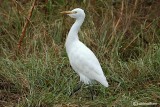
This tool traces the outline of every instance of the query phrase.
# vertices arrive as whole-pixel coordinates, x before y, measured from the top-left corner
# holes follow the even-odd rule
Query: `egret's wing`
[[[79,72],[86,75],[92,76],[95,75],[93,76],[97,75],[102,76],[104,75],[102,69],[98,60],[92,51],[82,43],[80,42],[79,41],[77,45],[76,43],[74,50],[73,49],[71,54],[70,55],[72,56],[69,56],[70,60],[71,66],[77,70],[74,71]]]

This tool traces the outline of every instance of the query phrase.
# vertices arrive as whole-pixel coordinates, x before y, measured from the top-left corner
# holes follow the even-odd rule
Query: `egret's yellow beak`
[[[74,14],[74,12],[70,11],[64,11],[59,13],[63,14]]]

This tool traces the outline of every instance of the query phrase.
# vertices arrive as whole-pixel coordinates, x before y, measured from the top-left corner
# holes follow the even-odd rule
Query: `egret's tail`
[[[106,79],[106,77],[100,77],[102,78],[98,78],[97,81],[101,83],[103,86],[108,87],[109,85]]]
[[[103,86],[108,87],[109,85],[107,81],[108,80],[104,80],[106,81],[100,82]]]

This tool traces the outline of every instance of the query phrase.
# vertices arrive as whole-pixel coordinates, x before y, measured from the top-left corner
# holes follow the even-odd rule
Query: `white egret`
[[[60,13],[65,14],[66,14],[70,16],[72,18],[76,19],[75,23],[72,26],[70,30],[66,39],[65,48],[66,46],[66,51],[68,55],[70,63],[75,72],[80,76],[80,81],[84,82],[86,84],[90,84],[95,80],[101,83],[103,86],[108,87],[108,83],[98,60],[94,53],[85,45],[80,41],[78,36],[78,32],[83,22],[84,22],[85,16],[84,10],[80,9],[81,8],[77,8],[70,11],[64,11]]]

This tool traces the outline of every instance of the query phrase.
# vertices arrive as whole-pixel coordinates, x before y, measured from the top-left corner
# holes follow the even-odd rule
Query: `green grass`
[[[23,107],[69,107],[80,106],[93,107],[97,106],[102,107],[111,106],[122,107],[133,107],[133,102],[158,103],[157,107],[160,105],[160,39],[160,17],[158,16],[160,7],[158,5],[159,1],[155,0],[148,5],[148,2],[136,0],[129,3],[124,0],[113,6],[111,1],[105,1],[99,0],[95,1],[71,1],[71,2],[60,0],[55,1],[48,0],[48,2],[39,1],[36,5],[31,18],[29,21],[29,25],[27,28],[26,35],[23,40],[20,52],[17,52],[17,46],[27,15],[32,3],[24,0],[24,2],[4,1],[0,3],[0,44],[0,101],[0,106],[4,107],[8,106]],[[79,81],[79,76],[71,69],[64,45],[67,33],[74,21],[74,20],[67,16],[63,16],[59,13],[64,10],[69,10],[76,7],[80,7],[84,9],[86,13],[86,19],[79,34],[80,40],[82,41],[95,53],[99,60],[109,83],[110,87],[106,88],[99,84],[94,85],[95,96],[92,102],[91,97],[88,88],[85,84],[82,89],[73,96],[69,97],[70,94]]]

